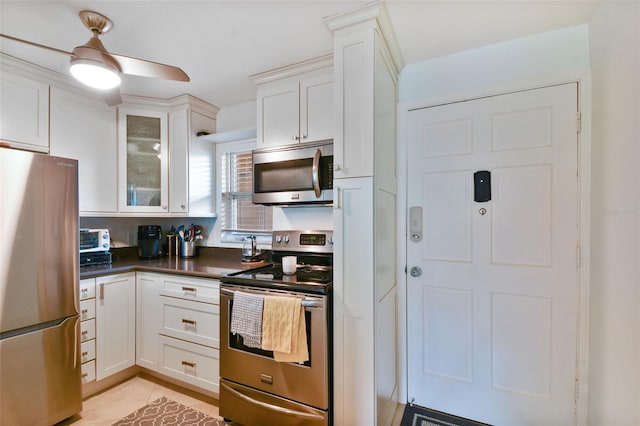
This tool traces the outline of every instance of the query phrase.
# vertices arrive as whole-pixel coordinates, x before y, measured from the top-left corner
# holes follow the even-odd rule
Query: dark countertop
[[[162,256],[161,258],[149,260],[139,259],[136,246],[118,249],[112,249],[112,265],[106,265],[84,266],[80,267],[80,279],[102,276],[135,271],[142,271],[177,274],[209,278],[219,278],[229,273],[261,266],[268,262],[256,263],[241,263],[241,249],[212,247],[199,247],[198,257],[186,258]]]

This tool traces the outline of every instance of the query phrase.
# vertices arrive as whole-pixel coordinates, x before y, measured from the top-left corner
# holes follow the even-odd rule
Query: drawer
[[[85,321],[81,321],[80,325],[81,333],[81,343],[95,338],[95,319]]]
[[[207,303],[219,304],[219,280],[212,279],[188,278],[177,276],[174,278],[170,276],[163,277],[163,287],[161,293],[162,295]]]
[[[161,296],[162,306],[162,321],[163,321],[161,334],[199,344],[215,348],[219,348],[219,305],[196,302],[163,296]]]
[[[86,279],[80,280],[80,300],[88,299],[95,297],[95,278]]]
[[[95,318],[95,297],[90,299],[80,300],[80,321],[84,321]]]
[[[85,384],[95,380],[96,379],[95,372],[95,361],[93,360],[88,362],[81,365],[81,373],[82,383]]]
[[[166,375],[199,387],[219,394],[219,350],[164,336],[160,336],[160,368],[159,372]]]
[[[81,363],[85,363],[95,359],[95,339],[90,339],[92,340],[85,341],[81,343]]]

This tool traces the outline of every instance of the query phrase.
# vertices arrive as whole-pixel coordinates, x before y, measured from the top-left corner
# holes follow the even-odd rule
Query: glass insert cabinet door
[[[120,211],[141,212],[168,212],[168,150],[167,113],[152,111],[121,108],[119,112],[119,148],[120,154],[119,171],[119,189]]]

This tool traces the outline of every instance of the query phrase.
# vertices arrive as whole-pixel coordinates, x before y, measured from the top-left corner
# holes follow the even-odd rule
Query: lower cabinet
[[[95,322],[95,278],[85,279],[80,281],[80,323],[81,368],[81,376],[83,384],[95,381],[96,377],[95,372],[95,349],[96,345]]]
[[[137,277],[136,356],[136,363],[141,366],[211,392],[219,393],[219,280],[199,278],[169,274],[138,272]]]
[[[96,379],[100,380],[134,365],[136,351],[135,342],[136,308],[135,304],[136,296],[136,273],[121,274],[96,278]]]

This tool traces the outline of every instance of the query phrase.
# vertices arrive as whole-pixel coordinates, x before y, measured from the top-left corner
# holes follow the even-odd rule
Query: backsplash
[[[199,241],[197,245],[204,246],[209,246],[213,245],[213,238],[212,233],[216,218],[196,218],[192,217],[176,218],[163,218],[153,217],[149,218],[139,217],[80,217],[80,228],[108,228],[110,232],[112,242],[110,247],[115,248],[132,247],[137,245],[137,230],[139,225],[158,225],[162,227],[163,236],[173,226],[176,228],[183,224],[186,229],[192,224],[201,225],[203,240]]]

